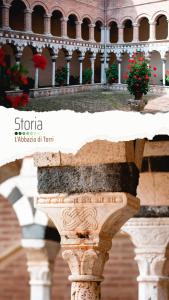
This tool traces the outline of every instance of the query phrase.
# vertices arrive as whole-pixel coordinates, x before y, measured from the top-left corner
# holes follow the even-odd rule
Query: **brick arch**
[[[81,19],[83,21],[86,17],[86,19],[90,19],[89,20],[92,25],[93,21],[92,17],[86,14],[84,15],[83,15]]]
[[[94,23],[98,22],[99,20],[103,25],[104,23],[104,19],[101,17],[96,17],[98,18],[94,19]]]
[[[154,22],[158,19],[157,18],[163,15],[166,16],[167,19],[169,19],[169,14],[165,11],[162,10],[157,12],[152,16],[151,21],[155,21]]]
[[[124,23],[128,20],[130,20],[132,23],[133,25],[134,22],[132,18],[133,17],[127,16],[123,17],[120,21],[120,24],[123,25],[124,25]]]
[[[58,11],[62,13],[63,17],[67,16],[66,15],[66,14],[63,8],[59,6],[53,6],[50,10],[51,15],[54,11]]]
[[[41,1],[36,1],[32,3],[31,8],[33,11],[35,7],[36,6],[40,6],[44,8],[45,12],[46,13],[50,13],[50,12],[46,4],[45,4]]]
[[[112,18],[107,21],[108,25],[109,25],[113,22],[114,22],[118,25],[117,26],[119,25],[119,20],[115,18]]]
[[[30,8],[30,4],[29,1],[25,0],[19,0],[25,4],[26,8]],[[15,0],[10,0],[6,3],[10,3],[8,4],[12,5],[12,2]],[[3,2],[4,4],[4,0],[2,0]]]
[[[138,15],[134,21],[134,23],[139,24],[142,19],[144,18],[148,19],[149,22],[150,20],[150,16],[147,14],[142,14]]]
[[[78,13],[74,11],[69,11],[66,15],[66,16],[68,19],[70,15],[75,15],[77,19],[77,21],[82,21]]]

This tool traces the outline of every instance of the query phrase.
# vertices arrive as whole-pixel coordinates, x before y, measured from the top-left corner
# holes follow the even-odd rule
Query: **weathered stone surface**
[[[138,184],[138,180],[139,174],[138,170],[134,163],[118,163],[116,164],[106,164],[93,166],[81,167],[66,167],[38,168],[38,190],[40,194],[47,193],[67,193],[69,194],[74,193],[97,192],[125,192],[133,194],[131,195],[136,195],[136,189]]]
[[[165,156],[160,156],[146,157],[143,159],[141,172],[149,172],[147,171],[156,172],[169,172],[169,155]]]
[[[139,212],[133,217],[142,218],[156,218],[169,217],[169,206],[141,206]]]

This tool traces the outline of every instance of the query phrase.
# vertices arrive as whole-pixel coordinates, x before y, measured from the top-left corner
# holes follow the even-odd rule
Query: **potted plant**
[[[83,77],[82,75],[83,79],[83,84],[90,84],[92,79],[92,70],[89,68],[85,69],[83,72]]]
[[[107,70],[106,68],[106,74],[107,82],[110,84],[116,83],[118,80],[118,68],[116,64],[112,64]]]
[[[68,70],[67,67],[61,67],[63,68],[58,68],[56,71],[55,76],[55,80],[57,85],[60,86],[66,85],[67,79]]]
[[[128,90],[135,98],[135,100],[142,100],[143,96],[147,94],[150,88],[150,81],[152,74],[152,69],[144,57],[143,53],[139,52],[135,53],[134,53],[132,58],[130,60],[129,58],[128,73],[126,82],[127,84]],[[153,69],[155,72],[157,69],[155,66]],[[157,74],[154,73],[154,77],[157,77]]]
[[[21,106],[26,106],[28,102],[29,98],[29,91],[30,87],[29,86],[30,82],[28,76],[27,77],[28,71],[21,65],[23,64],[17,64],[17,63],[10,67],[7,66],[5,59],[5,52],[3,48],[0,48],[0,106],[3,106],[7,108],[11,108],[11,107],[15,108]],[[45,57],[41,55],[37,54],[35,54],[32,59],[34,62],[34,66],[37,68],[43,69],[46,67],[47,61]],[[6,92],[11,90],[14,90],[14,93],[8,94]]]

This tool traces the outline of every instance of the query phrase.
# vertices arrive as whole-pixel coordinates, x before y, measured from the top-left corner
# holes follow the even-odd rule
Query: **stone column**
[[[121,76],[122,78],[121,73],[121,64],[122,60],[120,59],[118,59],[118,84],[121,84]]]
[[[80,55],[79,57],[80,69],[80,70],[79,74],[80,72],[79,82],[81,86],[83,83],[83,67],[84,55]]]
[[[38,89],[39,85],[39,69],[37,68],[35,68],[35,89]]]
[[[70,62],[72,58],[71,54],[70,56],[69,54],[66,58],[67,66],[66,64],[67,68],[67,85],[71,84],[70,83]]]
[[[126,142],[114,143],[103,141],[96,141],[87,144],[80,149],[77,154],[52,153],[36,154],[35,158],[35,162],[38,167],[38,189],[39,195],[35,201],[36,207],[46,213],[52,220],[60,233],[63,257],[68,264],[71,272],[69,279],[72,283],[71,292],[71,300],[101,300],[101,295],[100,283],[103,281],[103,272],[104,266],[109,257],[108,253],[111,247],[113,236],[118,232],[121,227],[139,208],[139,200],[135,197],[139,174],[138,168],[139,162],[142,156],[141,152],[137,153],[137,142]]]
[[[44,17],[44,34],[47,35],[51,35],[51,14],[46,14]]]
[[[103,54],[101,57],[101,83],[104,84],[105,82],[106,77],[105,70],[105,59]]]
[[[139,41],[139,24],[135,23],[133,25],[133,42],[136,43]]]
[[[62,18],[61,21],[61,37],[63,38],[67,38],[67,26],[68,18]]]
[[[107,38],[107,36],[104,36],[108,33],[105,31],[105,26],[102,26],[101,29],[101,43],[103,43],[104,44]]]
[[[57,55],[53,55],[52,58],[52,87],[55,87],[55,79],[56,67],[56,63]]]
[[[169,19],[167,20],[168,24],[168,31],[167,40],[169,40]]]
[[[110,41],[110,27],[108,25],[107,30],[107,37],[106,41],[109,45]]]
[[[152,41],[156,40],[156,22],[149,22],[150,28],[150,35],[149,40]]]
[[[20,65],[21,58],[22,56],[22,52],[17,52],[15,56],[16,64],[19,65]]]
[[[139,286],[139,300],[146,300],[150,299],[155,300],[169,300],[169,271],[168,267],[169,263],[169,218],[160,218],[160,207],[152,209],[151,207],[143,207],[147,212],[146,214],[144,210],[143,216],[147,214],[147,217],[142,217],[139,214],[139,218],[134,218],[130,220],[126,223],[124,227],[124,231],[130,235],[133,242],[135,246],[135,251],[136,255],[135,259],[138,264],[140,274],[138,278],[137,278]],[[161,208],[162,214],[164,214],[164,210],[165,209]],[[156,217],[153,211],[157,211]]]
[[[25,32],[31,33],[32,31],[32,10],[28,9],[25,9],[24,14],[24,28]]]
[[[95,63],[96,55],[94,54],[90,57],[91,65],[92,75],[91,84],[94,84],[95,82]]]
[[[81,26],[82,22],[81,21],[77,21],[75,22],[76,26],[76,39],[81,40],[82,40],[81,33]]]
[[[95,42],[94,36],[94,32],[95,24],[89,24],[89,41],[91,42]]]
[[[11,5],[6,3],[2,5],[2,29],[6,30],[10,30],[9,21],[9,13],[10,7]]]
[[[124,34],[124,26],[123,25],[119,25],[118,28],[118,43],[123,43],[124,41],[124,36],[123,38]]]
[[[29,285],[30,283],[30,300],[51,300],[51,292],[52,278],[54,266],[54,262],[57,255],[60,249],[60,244],[51,241],[39,240],[24,240],[22,243],[24,248],[26,252],[27,260],[27,265],[30,278]]]
[[[166,58],[163,58],[162,61],[162,74],[163,86],[167,85],[166,84]]]

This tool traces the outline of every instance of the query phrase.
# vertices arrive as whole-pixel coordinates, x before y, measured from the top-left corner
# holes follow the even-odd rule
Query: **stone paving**
[[[147,104],[144,109],[144,112],[148,112],[152,113],[159,112],[169,112],[169,95],[165,95],[157,97],[155,99],[149,100]]]

